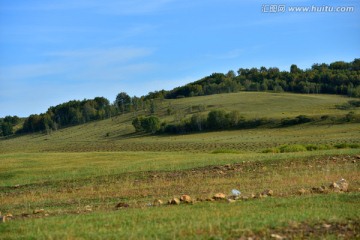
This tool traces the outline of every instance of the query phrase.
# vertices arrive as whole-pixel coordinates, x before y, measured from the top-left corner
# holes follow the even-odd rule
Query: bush
[[[309,144],[305,146],[308,152],[309,151],[323,150],[327,150],[332,148],[331,146],[327,145],[319,145]]]
[[[356,107],[360,107],[360,100],[351,100],[347,102],[352,106]]]
[[[360,144],[353,144],[355,143],[351,144],[345,143],[342,143],[334,145],[334,147],[339,149],[350,148],[360,148]]]
[[[262,153],[280,153],[280,149],[276,148],[270,148],[263,150]]]
[[[152,116],[148,117],[139,117],[135,118],[132,122],[132,124],[137,132],[144,131],[150,133],[154,133],[160,130],[160,119],[155,116]]]
[[[281,153],[296,152],[298,152],[307,151],[306,147],[302,145],[283,145],[285,146],[281,146],[279,149]]]

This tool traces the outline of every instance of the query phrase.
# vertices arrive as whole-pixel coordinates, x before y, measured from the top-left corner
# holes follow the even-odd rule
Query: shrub
[[[306,147],[302,145],[284,145],[279,148],[281,153],[294,152],[298,152],[307,151]]]
[[[276,148],[270,148],[263,150],[262,153],[280,153],[280,149]]]
[[[314,151],[319,149],[317,145],[311,144],[305,146],[308,152],[309,151]]]

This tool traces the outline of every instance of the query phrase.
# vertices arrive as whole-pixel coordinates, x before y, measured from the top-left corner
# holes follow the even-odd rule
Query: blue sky
[[[27,116],[33,113],[43,113],[51,106],[74,99],[93,98],[97,96],[103,96],[113,101],[118,93],[124,91],[131,95],[141,96],[153,90],[168,89],[197,80],[214,72],[236,71],[241,67],[278,67],[283,70],[288,70],[291,64],[295,63],[302,68],[310,68],[313,63],[328,63],[338,60],[350,61],[360,57],[360,4],[358,0],[340,0],[336,1],[282,0],[271,1],[265,0],[183,0],[52,0],[0,0],[0,117],[7,115]],[[290,6],[353,6],[356,11],[349,13],[297,13],[286,11],[282,13],[262,13],[262,6],[269,3]]]

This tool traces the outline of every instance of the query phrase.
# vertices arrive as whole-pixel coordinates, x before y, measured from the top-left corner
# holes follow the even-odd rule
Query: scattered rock
[[[329,187],[329,188],[335,192],[340,192],[341,190],[339,185],[335,182],[334,182],[330,184]]]
[[[86,205],[88,206],[85,206],[85,211],[91,212],[92,211],[92,207],[90,205]]]
[[[255,196],[255,198],[259,198],[260,199],[268,196],[266,195],[261,194],[263,193],[257,193]]]
[[[352,160],[352,163],[356,163],[356,160]]]
[[[302,188],[298,190],[298,194],[301,195],[303,195],[307,193],[307,191],[303,188]]]
[[[14,188],[19,188],[20,186],[21,185],[18,184],[14,185]]]
[[[45,212],[45,210],[43,209],[35,209],[34,211],[33,209],[33,214],[41,214]]]
[[[232,189],[231,194],[233,199],[238,199],[240,197],[241,193],[240,191],[236,189]]]
[[[119,203],[115,206],[116,209],[123,208],[128,208],[129,206],[129,204],[121,202]]]
[[[227,202],[230,203],[235,203],[237,201],[233,199],[227,199]]]
[[[358,155],[354,157],[358,158],[356,159],[360,159],[360,155]]]
[[[251,193],[250,196],[250,198],[254,199],[255,197],[256,199],[256,195],[253,193]]]
[[[314,187],[310,190],[314,193],[326,193],[326,189],[327,190],[325,186],[320,186],[322,187]]]
[[[332,226],[329,224],[328,224],[324,223],[322,226],[327,229],[328,229]]]
[[[341,179],[337,182],[336,183],[339,187],[341,191],[345,191],[344,192],[348,191],[348,187],[349,185],[347,181],[343,178]]]
[[[7,219],[12,218],[13,218],[13,215],[11,213],[7,213],[5,216]],[[1,214],[0,213],[0,215],[1,215]]]
[[[222,200],[226,199],[226,195],[223,193],[218,193],[214,195],[213,198],[215,200]]]
[[[163,205],[163,201],[159,199],[156,199],[155,201],[154,199],[153,206],[159,206]]]
[[[192,203],[192,200],[190,196],[188,195],[183,195],[180,197],[180,201],[186,203]]]
[[[179,205],[180,204],[180,200],[177,198],[173,198],[167,202],[171,205]]]
[[[269,189],[265,190],[262,192],[262,196],[263,195],[266,196],[264,195],[269,196],[273,196],[273,190]]]
[[[271,234],[271,237],[275,239],[281,240],[286,239],[282,236],[277,234]]]

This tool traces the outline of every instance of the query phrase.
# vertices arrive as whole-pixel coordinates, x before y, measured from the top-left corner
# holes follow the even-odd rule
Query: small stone
[[[332,226],[329,224],[328,224],[324,223],[322,226],[327,229],[328,229]]]
[[[191,197],[188,195],[183,195],[180,197],[180,201],[186,203],[191,203],[192,201]]]
[[[307,191],[303,188],[302,188],[298,190],[298,194],[301,195],[303,195],[307,193]]]
[[[116,209],[123,208],[128,208],[129,206],[129,204],[121,202],[119,203],[115,206]]]
[[[235,203],[237,201],[233,199],[227,199],[227,202],[230,203]]]
[[[256,195],[253,193],[251,193],[250,196],[250,198],[254,199],[255,197],[256,199]]]
[[[255,198],[259,198],[260,199],[268,196],[266,195],[261,194],[263,193],[257,193],[255,196]]]
[[[46,214],[43,215],[46,217],[48,217],[50,215],[46,213]]]
[[[356,160],[352,160],[352,163],[356,163]]]
[[[45,212],[45,210],[43,209],[35,209],[34,211],[33,209],[33,214],[40,214]]]
[[[271,196],[273,196],[273,190],[269,189],[265,190],[262,192],[262,195]]]
[[[159,206],[163,205],[163,201],[159,199],[155,199],[157,200],[154,200],[153,205],[155,206]]]
[[[85,206],[85,211],[91,212],[92,211],[92,207],[90,205],[86,205],[88,206]]]
[[[281,240],[286,239],[282,236],[277,234],[271,234],[271,237],[275,239]]]
[[[180,200],[178,198],[174,198],[170,200],[169,201],[171,205],[179,205],[180,204]]]
[[[14,188],[19,188],[20,186],[21,185],[18,184],[14,185]]]
[[[213,198],[215,200],[222,200],[226,199],[226,195],[223,193],[218,193],[214,195]]]
[[[340,192],[341,190],[338,184],[334,182],[330,184],[329,188],[333,190],[335,192]]]
[[[325,193],[327,189],[326,188],[325,186],[320,186],[322,187],[314,187],[310,190],[314,193]]]
[[[336,183],[339,187],[341,191],[345,191],[344,192],[348,191],[348,186],[349,186],[348,182],[344,179],[343,178],[341,179],[337,182]]]

